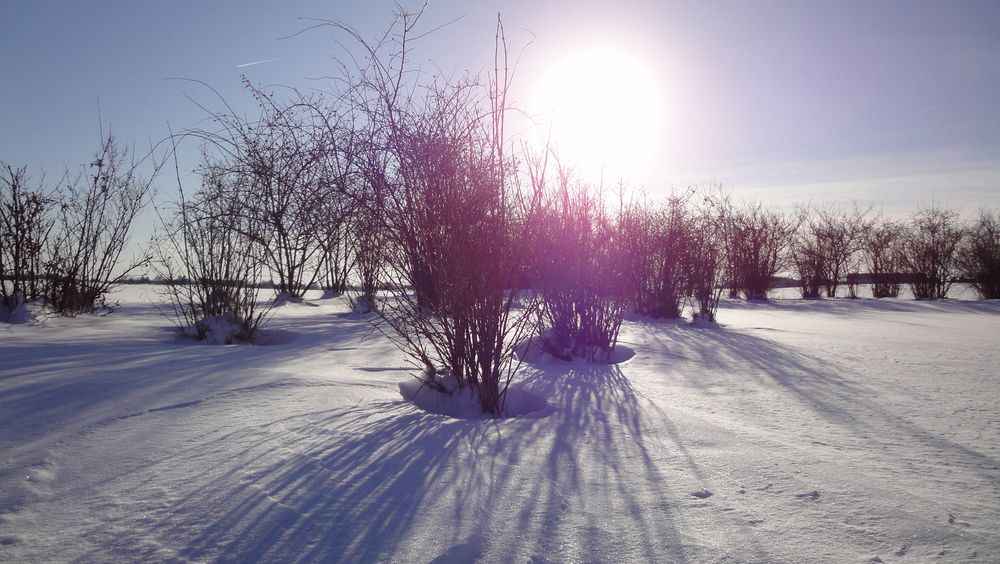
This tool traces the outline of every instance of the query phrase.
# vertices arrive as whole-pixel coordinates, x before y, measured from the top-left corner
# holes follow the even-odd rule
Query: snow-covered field
[[[632,319],[622,329],[622,343],[636,354],[621,365],[525,364],[515,386],[547,399],[549,407],[537,416],[497,420],[454,419],[424,412],[401,399],[398,385],[410,371],[401,354],[336,298],[283,304],[271,322],[271,346],[214,346],[183,341],[154,305],[154,288],[139,286],[124,289],[122,309],[110,317],[53,318],[21,325],[0,325],[0,562],[244,561],[555,562],[868,561],[1000,561],[1000,303],[779,299],[767,304],[723,303],[720,328],[692,328],[679,323]]]

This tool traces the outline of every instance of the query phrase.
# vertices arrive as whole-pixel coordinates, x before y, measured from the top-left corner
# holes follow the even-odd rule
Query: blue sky
[[[783,203],[863,200],[892,209],[910,209],[933,198],[970,212],[980,205],[1000,206],[1000,2],[939,1],[739,2],[482,2],[430,1],[423,20],[424,30],[462,18],[419,41],[414,54],[426,72],[483,71],[491,64],[493,27],[497,11],[501,11],[512,45],[525,48],[515,84],[515,99],[530,107],[533,88],[566,56],[593,45],[624,45],[655,78],[664,107],[662,127],[646,161],[630,170],[611,173],[652,192],[693,184],[722,183],[737,193]],[[333,73],[334,32],[319,29],[288,38],[317,18],[342,20],[372,37],[389,24],[394,10],[391,2],[192,2],[107,1],[86,3],[15,0],[6,4],[0,26],[0,121],[0,160],[58,177],[62,167],[86,163],[98,140],[98,99],[103,119],[121,139],[143,146],[167,136],[167,123],[175,130],[196,126],[205,115],[187,97],[218,107],[207,89],[175,77],[207,81],[238,107],[250,109],[250,100],[240,92],[240,75],[260,83],[324,89],[326,82],[312,79]],[[588,80],[599,81],[606,72],[597,68]]]

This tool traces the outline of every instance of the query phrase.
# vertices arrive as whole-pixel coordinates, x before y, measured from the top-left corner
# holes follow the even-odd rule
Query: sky
[[[738,195],[781,204],[861,201],[892,212],[936,202],[970,213],[983,206],[1000,208],[1000,1],[924,1],[562,2],[535,0],[471,2],[429,1],[419,27],[424,32],[440,27],[414,44],[414,60],[425,75],[487,72],[492,66],[496,16],[501,12],[512,53],[519,56],[512,93],[515,102],[552,133],[564,156],[579,161],[580,176],[595,175],[656,194],[693,185],[720,184]],[[342,35],[329,28],[309,29],[313,18],[341,21],[374,38],[393,21],[392,2],[290,1],[149,2],[112,0],[93,2],[6,1],[0,27],[0,160],[52,177],[88,162],[98,143],[100,119],[121,140],[146,149],[172,132],[199,126],[207,115],[197,104],[222,109],[206,82],[240,111],[252,109],[252,100],[240,89],[242,75],[257,84],[327,90]],[[170,197],[172,178],[161,179],[161,197]],[[569,109],[548,107],[552,98],[564,101]],[[181,168],[194,168],[190,147]],[[403,8],[418,10],[421,3],[403,3]]]

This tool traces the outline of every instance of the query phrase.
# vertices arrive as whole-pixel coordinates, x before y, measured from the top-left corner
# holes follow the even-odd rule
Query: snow
[[[415,377],[399,383],[400,396],[424,411],[456,418],[469,419],[484,419],[488,417],[483,412],[478,394],[472,386],[459,390],[457,381],[450,375],[444,378],[442,383],[445,391],[440,391],[428,386],[426,382]],[[543,417],[551,413],[545,400],[515,385],[507,389],[501,417]]]
[[[531,339],[519,344],[514,349],[515,357],[524,363],[540,365],[555,365],[560,366],[599,364],[619,364],[627,362],[635,355],[634,350],[627,345],[619,344],[609,353],[596,350],[593,361],[583,357],[575,356],[564,360],[545,351],[537,339]]]
[[[249,340],[245,331],[234,316],[210,316],[197,321],[195,326],[184,327],[183,334],[189,338],[198,340],[201,335],[211,343],[225,345],[242,343]]]
[[[278,307],[264,335],[271,346],[211,346],[178,338],[172,323],[157,312],[155,287],[134,286],[121,292],[122,309],[107,317],[50,318],[0,328],[0,562],[262,560],[266,561],[531,562],[590,561],[1000,561],[1000,340],[1000,302],[776,299],[768,303],[722,302],[716,327],[631,318],[621,328],[621,346],[635,355],[621,364],[523,363],[511,396],[546,402],[544,408],[504,419],[458,418],[426,412],[399,394],[414,372],[400,353],[339,299],[320,299],[320,293]]]
[[[13,307],[9,307],[0,299],[0,323],[19,324],[27,323],[35,319],[35,315],[29,305],[18,299]]]

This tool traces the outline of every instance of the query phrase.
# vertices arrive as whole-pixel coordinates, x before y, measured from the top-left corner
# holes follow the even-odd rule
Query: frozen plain
[[[123,309],[108,317],[53,318],[20,325],[0,325],[0,562],[173,561],[616,562],[999,561],[1000,542],[1000,303],[957,299],[934,303],[900,299],[723,301],[719,328],[694,328],[681,323],[632,318],[623,326],[621,340],[636,356],[619,365],[523,365],[514,386],[545,398],[550,407],[535,416],[500,420],[463,420],[426,413],[401,399],[398,386],[410,370],[400,353],[337,299],[310,298],[278,308],[270,325],[271,346],[214,346],[176,339],[176,330],[158,311],[154,286],[132,286],[122,292]]]

